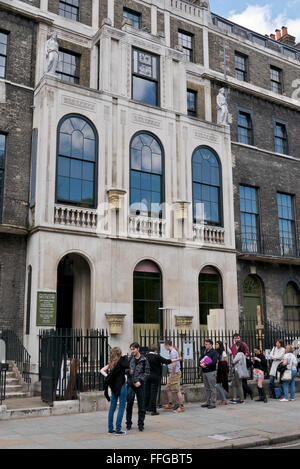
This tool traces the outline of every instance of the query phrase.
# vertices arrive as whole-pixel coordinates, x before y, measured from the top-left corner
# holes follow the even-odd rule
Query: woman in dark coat
[[[217,377],[217,388],[221,396],[221,400],[219,404],[222,405],[227,405],[227,401],[224,390],[228,393],[229,391],[228,378],[229,368],[228,363],[228,359],[223,343],[220,341],[216,341],[216,350],[218,353]]]
[[[100,370],[101,374],[105,377],[104,388],[105,397],[111,402],[108,417],[108,432],[118,435],[125,435],[126,431],[122,431],[122,421],[126,405],[127,392],[127,388],[125,376],[125,371],[129,369],[129,362],[127,356],[122,356],[122,350],[118,347],[114,347],[111,351],[109,364],[104,367]],[[117,405],[119,399],[119,408],[116,423],[116,430],[114,430],[114,423],[113,425],[114,415]],[[111,390],[111,399],[109,398],[108,391],[109,386]]]

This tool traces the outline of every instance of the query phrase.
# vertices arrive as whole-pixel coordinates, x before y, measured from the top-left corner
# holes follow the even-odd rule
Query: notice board
[[[37,291],[37,315],[36,326],[56,326],[56,292]]]

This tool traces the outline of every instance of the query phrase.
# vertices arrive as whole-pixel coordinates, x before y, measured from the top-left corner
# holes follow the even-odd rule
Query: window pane
[[[77,202],[80,202],[81,200],[81,181],[76,179],[71,179],[70,177],[70,200]]]
[[[58,176],[57,181],[57,198],[60,200],[69,200],[69,178]]]
[[[133,99],[150,105],[157,106],[157,83],[150,81],[134,76],[133,79]]]

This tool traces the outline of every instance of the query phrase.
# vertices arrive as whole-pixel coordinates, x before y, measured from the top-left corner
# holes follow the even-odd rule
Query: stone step
[[[25,392],[6,392],[5,397],[6,399],[15,398],[19,398],[30,397],[30,394],[31,393],[23,391]]]
[[[21,392],[27,392],[27,390],[26,388],[25,390],[23,385],[16,384],[18,385],[6,385],[6,393],[10,393]]]
[[[6,379],[6,386],[11,385],[17,385],[19,384],[19,380],[16,378],[10,378]]]

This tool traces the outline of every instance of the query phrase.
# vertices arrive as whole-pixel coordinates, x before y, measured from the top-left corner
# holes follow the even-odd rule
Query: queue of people
[[[111,351],[109,363],[101,369],[101,373],[105,378],[104,382],[105,396],[110,402],[110,407],[108,415],[108,432],[117,435],[127,434],[122,428],[123,417],[126,409],[126,430],[132,430],[132,413],[135,397],[137,398],[138,412],[138,430],[143,432],[146,412],[150,411],[152,416],[160,415],[157,411],[157,398],[161,383],[163,365],[168,365],[168,375],[166,389],[168,402],[163,409],[179,413],[184,412],[183,396],[180,389],[181,373],[180,363],[182,359],[178,351],[169,340],[165,340],[164,347],[169,353],[169,358],[165,358],[159,354],[158,345],[152,345],[146,355],[141,354],[139,344],[135,342],[130,345],[131,356],[124,355],[119,347],[114,347]],[[236,404],[244,404],[248,394],[253,400],[253,393],[247,382],[251,374],[257,386],[258,396],[257,402],[268,402],[263,383],[268,370],[266,355],[256,345],[251,355],[248,345],[242,341],[238,333],[233,335],[233,344],[229,347],[228,342],[216,341],[215,348],[212,339],[206,339],[199,361],[199,366],[202,371],[207,400],[201,407],[209,409],[217,408],[217,391],[221,399],[218,405]],[[282,340],[278,339],[268,357],[272,360],[269,376],[269,397],[278,399],[282,402],[295,401],[295,379],[299,372],[300,356],[300,341],[295,349],[291,345],[283,346]],[[231,355],[232,387],[232,399],[228,400],[225,395],[229,393],[229,359]],[[119,402],[119,406],[115,426],[114,416]],[[175,394],[176,404],[173,404],[173,393]],[[111,391],[111,398],[108,392],[109,387]]]

